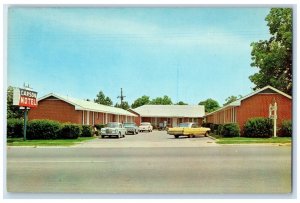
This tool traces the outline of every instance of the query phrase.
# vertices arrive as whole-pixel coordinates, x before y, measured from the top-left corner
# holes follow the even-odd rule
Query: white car
[[[142,122],[140,126],[139,127],[139,131],[141,131],[139,132],[146,131],[152,132],[153,128],[154,127],[150,124],[152,123],[146,122]]]
[[[105,125],[105,127],[101,129],[101,138],[104,138],[106,136],[110,137],[112,136],[116,136],[114,137],[120,138],[125,137],[126,131],[128,131],[124,127],[122,123],[114,122],[109,122],[109,123]]]

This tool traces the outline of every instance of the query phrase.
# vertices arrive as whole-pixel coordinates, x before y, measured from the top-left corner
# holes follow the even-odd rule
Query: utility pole
[[[121,105],[122,107],[123,101],[123,100],[126,96],[123,95],[123,92],[121,87],[121,95],[116,98],[120,98],[121,102],[120,106]]]

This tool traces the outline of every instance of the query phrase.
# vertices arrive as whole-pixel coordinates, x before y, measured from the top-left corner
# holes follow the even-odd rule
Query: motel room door
[[[178,122],[177,123],[178,119],[179,118],[172,118],[172,127],[176,127]]]

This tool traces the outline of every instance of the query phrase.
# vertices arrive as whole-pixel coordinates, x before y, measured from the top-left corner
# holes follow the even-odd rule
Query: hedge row
[[[238,124],[236,123],[227,123],[229,124],[224,124],[221,129],[220,134],[224,137],[239,137],[240,135],[240,129]]]
[[[211,132],[217,135],[220,135],[224,137],[234,137],[239,136],[242,134],[242,136],[246,137],[263,138],[269,138],[273,136],[273,122],[271,119],[267,118],[251,118],[245,123],[244,127],[244,131],[242,132],[241,133],[239,126],[235,123],[231,123],[222,125],[222,124],[205,123],[201,126],[211,128]],[[278,130],[278,136],[283,137],[291,137],[292,135],[292,123],[290,120],[287,120],[283,121],[281,126]]]
[[[207,127],[211,129],[211,132],[217,135],[220,135],[224,137],[235,137],[240,136],[240,129],[237,123],[230,123],[222,125],[222,124],[205,123],[201,126],[206,127]]]
[[[88,125],[82,125],[67,123],[62,124],[56,121],[48,120],[33,120],[28,122],[27,127],[27,131],[26,135],[27,139],[76,139],[79,137],[92,137],[94,133],[93,128]],[[19,138],[23,137],[23,119],[7,119],[7,137],[14,138]]]
[[[244,128],[244,136],[247,137],[264,138],[268,138],[272,137],[273,133],[273,124],[271,119],[267,118],[251,118],[245,123]]]
[[[285,137],[292,137],[292,124],[291,120],[286,120],[282,122],[282,125],[279,131],[279,132],[278,136]]]
[[[22,119],[12,118],[7,120],[7,137],[14,138],[19,138],[23,137],[23,130],[24,120]]]

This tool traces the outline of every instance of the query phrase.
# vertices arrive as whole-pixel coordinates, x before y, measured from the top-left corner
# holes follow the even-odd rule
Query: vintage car
[[[126,128],[126,134],[130,133],[134,134],[138,134],[139,130],[139,129],[135,123],[133,122],[129,122],[131,123],[124,123],[124,127]]]
[[[180,123],[178,127],[169,128],[167,132],[170,135],[174,135],[175,138],[179,138],[179,136],[182,136],[195,137],[199,135],[201,135],[208,136],[211,130],[210,128],[200,127],[197,126],[197,124],[188,122],[186,123]]]
[[[106,136],[111,137],[113,136],[119,138],[125,137],[126,132],[126,128],[124,128],[123,124],[118,122],[110,122],[106,124],[104,128],[101,129],[101,138],[104,138]]]
[[[140,132],[147,131],[152,132],[153,128],[154,127],[150,124],[152,123],[146,122],[142,122],[140,126],[139,125],[139,130]]]

